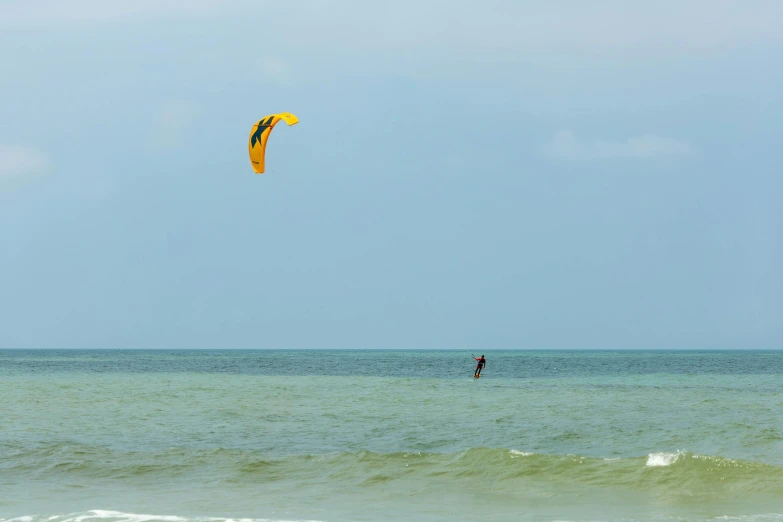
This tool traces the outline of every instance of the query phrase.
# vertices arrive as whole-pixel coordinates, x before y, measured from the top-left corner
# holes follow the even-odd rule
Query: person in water
[[[486,363],[486,361],[484,356],[483,354],[478,358],[474,357],[474,358],[477,362],[477,366],[475,371],[474,373],[474,377],[479,377],[482,370]]]

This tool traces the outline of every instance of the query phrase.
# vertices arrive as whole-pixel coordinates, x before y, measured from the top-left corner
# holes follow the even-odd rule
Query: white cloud
[[[685,142],[670,138],[649,134],[636,137],[631,137],[623,141],[615,141],[599,139],[595,140],[587,140],[579,137],[569,130],[562,130],[546,145],[545,152],[549,157],[568,160],[595,160],[625,158],[650,158],[683,155],[691,153],[691,147]]]
[[[195,105],[187,101],[174,101],[164,105],[159,112],[151,130],[150,137],[150,142],[154,148],[168,150],[175,149],[184,145],[187,133],[191,131],[193,122],[197,116],[198,111]]]
[[[0,177],[20,176],[41,173],[49,169],[50,163],[45,154],[34,148],[16,145],[6,145],[0,144]]]

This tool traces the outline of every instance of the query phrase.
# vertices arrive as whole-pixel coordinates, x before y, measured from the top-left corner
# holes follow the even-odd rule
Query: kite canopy
[[[298,123],[298,118],[294,115],[290,113],[280,113],[266,116],[254,124],[251,130],[248,145],[249,156],[254,172],[259,174],[264,173],[265,165],[265,152],[268,139],[273,127],[282,119],[289,126]]]

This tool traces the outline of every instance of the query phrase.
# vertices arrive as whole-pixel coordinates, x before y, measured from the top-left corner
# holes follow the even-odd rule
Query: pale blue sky
[[[0,348],[783,348],[783,184],[780,159],[783,118],[783,2],[710,0],[639,2],[615,1],[334,1],[1,0],[0,17]],[[297,114],[300,125],[275,128],[267,153],[267,175],[252,174],[245,144],[253,121],[280,110]]]

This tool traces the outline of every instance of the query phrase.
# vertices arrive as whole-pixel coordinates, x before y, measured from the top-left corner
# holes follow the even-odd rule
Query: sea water
[[[528,520],[615,521],[783,521],[783,352],[715,351],[484,351],[488,362],[481,379],[472,379],[475,364],[470,353],[460,351],[183,351],[0,350],[0,521],[36,522],[273,521],[524,521]]]

